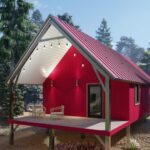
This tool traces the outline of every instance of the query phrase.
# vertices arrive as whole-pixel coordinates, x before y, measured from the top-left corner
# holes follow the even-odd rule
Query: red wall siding
[[[127,120],[129,119],[129,84],[124,82],[114,81],[112,79],[111,84],[110,96],[111,98],[111,117],[112,119]]]
[[[146,86],[141,86],[140,100],[140,104],[138,105],[135,104],[135,98],[134,85],[130,85],[129,91],[129,95],[130,101],[129,99],[130,105],[129,103],[130,111],[130,121],[131,123],[137,120],[143,116],[149,113],[150,113],[150,88]]]
[[[82,116],[86,116],[86,109],[87,105],[86,100],[87,95],[86,92],[87,84],[90,83],[98,83],[98,81],[91,65],[74,47],[71,47],[69,51],[67,53],[54,70],[43,84],[43,90],[44,104],[47,108],[47,112],[49,112],[49,108],[59,106],[63,104],[64,106],[65,104],[65,114],[67,115]],[[51,78],[54,82],[54,87],[51,88],[50,83]],[[75,83],[77,78],[78,80],[79,78],[79,87],[76,87]],[[86,66],[85,67],[81,67],[82,63]],[[74,53],[76,53],[76,57],[74,57]],[[102,77],[102,78],[104,82],[104,78]]]
[[[48,114],[51,107],[56,107],[61,105],[65,105],[65,115],[83,116],[87,116],[87,91],[86,93],[88,83],[99,83],[96,76],[90,63],[72,46],[64,57],[56,67],[43,84],[43,92],[44,104],[47,109]],[[129,120],[128,119],[132,122],[136,120],[141,116],[150,112],[150,88],[144,87],[141,88],[141,103],[138,107],[134,105],[134,86],[129,84],[129,83],[118,81],[111,80],[111,88],[110,92],[111,102],[111,119]],[[103,116],[104,118],[105,107],[104,92],[103,95]],[[79,81],[79,88],[75,84],[77,78]],[[52,79],[54,83],[54,87],[49,86]],[[105,83],[105,79],[101,76],[102,79]],[[80,66],[84,63],[85,67]],[[74,53],[76,53],[76,57],[74,57]]]
[[[135,105],[135,96],[134,85],[130,85],[129,92],[129,104],[130,112],[130,116],[129,120],[132,122],[136,121],[139,117],[139,112],[140,108],[139,110],[140,106],[139,108],[140,105]]]
[[[146,86],[141,86],[141,99],[140,97],[141,101],[141,105],[140,110],[141,108],[140,112],[140,116],[146,115],[146,114],[150,113],[150,87]]]

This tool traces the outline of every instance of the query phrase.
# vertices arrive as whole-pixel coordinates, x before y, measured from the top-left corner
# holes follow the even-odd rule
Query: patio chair
[[[32,116],[35,117],[41,117],[45,118],[46,114],[46,108],[42,105],[33,105],[32,110]]]
[[[53,108],[50,109],[50,118],[55,119],[56,119],[60,118],[64,116],[64,105],[63,105]]]

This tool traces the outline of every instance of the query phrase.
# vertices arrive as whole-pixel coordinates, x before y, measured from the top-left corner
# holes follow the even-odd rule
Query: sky
[[[115,45],[117,41],[119,41],[120,37],[122,36],[126,36],[134,38],[137,45],[138,45],[145,48],[150,47],[149,43],[150,41],[150,0],[27,0],[30,2],[34,4],[34,9],[39,9],[42,14],[44,20],[46,19],[49,14],[55,15],[60,14],[67,12],[72,16],[73,16],[73,20],[75,24],[79,25],[82,31],[93,37],[95,37],[97,28],[99,27],[102,19],[105,18],[111,30],[111,35],[113,39],[113,44]]]

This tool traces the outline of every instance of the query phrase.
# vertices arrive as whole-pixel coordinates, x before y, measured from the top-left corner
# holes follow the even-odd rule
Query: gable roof
[[[81,45],[83,47],[89,52],[90,52],[93,57],[114,77],[114,79],[118,79],[122,80],[135,82],[140,83],[150,83],[150,76],[149,76],[140,68],[133,62],[128,58],[125,57],[108,47],[104,45],[98,41],[84,33],[80,31],[74,27],[64,22],[56,17],[53,17],[53,21],[54,19],[59,25],[71,35],[74,37],[74,40],[77,40]]]
[[[76,43],[78,47],[82,50],[99,66],[112,78],[117,80],[121,80],[131,82],[146,84],[150,83],[150,77],[141,69],[134,63],[130,60],[121,55],[115,51],[109,48],[93,38],[84,33],[80,31],[74,27],[64,22],[58,18],[53,16],[50,16],[47,20],[43,26],[43,27],[40,32],[37,34],[38,38],[37,37],[32,41],[37,43],[33,47],[31,43],[31,45],[28,50],[22,58],[25,61],[20,61],[15,69],[10,76],[8,80],[9,83],[12,79],[14,79],[17,73],[24,65],[28,63],[27,61],[31,56],[40,43],[39,44],[39,39],[42,39],[45,34],[47,34],[47,39],[51,32],[48,33],[48,29],[49,31],[53,26],[60,31],[60,35],[57,35],[57,38],[61,36],[65,36],[65,39],[70,45]],[[66,51],[67,53],[67,49],[65,48],[63,55],[59,55],[60,57],[57,61],[59,62]],[[44,30],[45,28],[45,32],[43,34],[41,33],[42,29]],[[50,26],[46,26],[47,23]],[[49,64],[45,64],[43,65],[47,65]],[[40,81],[42,81],[45,79],[43,78],[44,79]]]

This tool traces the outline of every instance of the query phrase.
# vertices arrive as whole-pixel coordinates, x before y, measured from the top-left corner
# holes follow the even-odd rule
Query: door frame
[[[88,83],[86,89],[86,111],[87,117],[94,118],[102,118],[103,114],[103,105],[102,107],[103,101],[103,93],[102,86],[98,83]],[[88,114],[90,114],[89,103],[89,87],[92,86],[96,86],[100,87],[101,95],[100,94],[101,102],[101,115],[99,116],[92,116]]]

